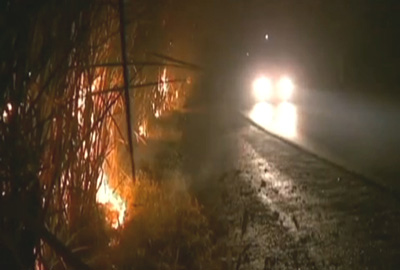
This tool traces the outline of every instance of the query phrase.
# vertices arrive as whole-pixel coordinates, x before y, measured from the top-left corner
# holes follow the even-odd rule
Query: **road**
[[[293,102],[284,102],[277,104],[270,104],[266,102],[255,103],[251,108],[245,111],[246,115],[256,123],[270,132],[282,137],[319,156],[325,158],[350,170],[363,175],[379,184],[400,194],[400,150],[400,110],[393,99],[393,102],[353,93],[338,93],[327,91],[321,91],[298,89],[297,96]]]
[[[248,121],[244,121],[233,102],[227,102],[226,96],[216,97],[211,95],[188,105],[193,106],[192,113],[188,113],[183,136],[183,151],[185,172],[191,180],[190,186],[197,193],[199,200],[204,206],[214,232],[217,253],[216,257],[226,264],[222,269],[388,269],[400,269],[400,222],[399,201],[380,189],[365,182],[356,175],[331,164],[256,127]],[[264,104],[260,110],[276,110],[284,114],[271,119],[285,119],[284,124],[270,124],[270,128],[291,140],[301,138],[303,123],[301,119],[302,115],[293,104],[284,104],[280,107],[272,108]]]

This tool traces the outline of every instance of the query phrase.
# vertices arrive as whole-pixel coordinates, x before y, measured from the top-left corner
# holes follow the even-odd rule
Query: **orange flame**
[[[106,210],[106,219],[110,224],[112,228],[116,229],[123,225],[125,219],[127,206],[126,202],[122,198],[114,189],[110,187],[109,183],[109,179],[106,173],[102,173],[99,178],[100,186],[97,192],[96,197],[97,202],[105,206]]]

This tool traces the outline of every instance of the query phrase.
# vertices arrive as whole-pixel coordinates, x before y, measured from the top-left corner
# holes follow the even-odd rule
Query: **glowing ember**
[[[141,124],[139,127],[139,130],[138,134],[143,137],[147,137],[147,129],[145,124]]]
[[[3,112],[2,116],[5,122],[6,120],[7,122],[8,117],[10,114],[13,108],[12,107],[11,103],[7,103],[7,107]]]
[[[164,95],[167,94],[167,93],[169,89],[169,81],[167,76],[167,72],[166,68],[164,68],[162,73],[160,77],[160,82],[158,86],[159,88],[159,92],[163,93]]]
[[[97,202],[105,206],[107,211],[106,212],[106,218],[113,228],[116,229],[122,225],[124,221],[125,217],[126,208],[126,202],[109,186],[108,177],[106,174],[102,173],[100,176],[100,186],[97,192],[96,197]]]

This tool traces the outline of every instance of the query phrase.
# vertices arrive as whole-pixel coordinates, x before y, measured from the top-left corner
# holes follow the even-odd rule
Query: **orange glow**
[[[125,218],[127,206],[126,202],[122,198],[116,191],[109,186],[108,175],[102,172],[99,178],[100,186],[97,192],[96,197],[97,202],[105,206],[106,208],[106,219],[113,228],[116,229],[123,225]]]
[[[6,107],[7,107],[3,112],[2,116],[4,121],[7,121],[8,117],[10,114],[13,108],[12,107],[11,103],[7,103]]]
[[[104,169],[109,167],[107,161],[104,161],[103,165],[103,169],[99,176],[97,180],[98,188],[96,195],[96,202],[104,206],[105,210],[105,217],[107,222],[112,228],[117,229],[122,226],[126,216],[127,203],[113,187],[115,175],[109,173],[112,171]],[[86,104],[86,99],[91,97],[86,95],[91,92],[98,92],[103,81],[103,73],[100,73],[89,85],[86,77],[82,73],[80,82],[81,88],[77,97],[78,101],[78,111],[77,115],[79,124],[83,126],[84,116],[84,111]],[[87,158],[90,156],[90,151],[86,146],[85,141],[83,145],[84,157]],[[96,133],[92,133],[89,140],[93,143],[97,141],[98,137]],[[92,124],[94,121],[94,114],[92,113],[89,120]],[[109,137],[113,137],[113,131],[110,129]],[[110,162],[108,157],[108,162]]]
[[[168,92],[169,88],[169,80],[167,76],[167,70],[168,69],[164,68],[162,73],[160,77],[160,81],[158,86],[161,93],[166,94]]]
[[[139,130],[138,134],[143,137],[147,137],[148,133],[147,132],[147,126],[146,124],[142,124],[139,126]]]

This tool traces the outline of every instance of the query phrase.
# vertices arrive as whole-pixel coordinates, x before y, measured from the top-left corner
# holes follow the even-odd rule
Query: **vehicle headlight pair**
[[[253,92],[258,101],[271,101],[277,99],[283,101],[288,101],[292,97],[293,93],[295,87],[293,81],[289,77],[285,76],[281,77],[278,81],[274,83],[270,78],[263,76],[256,79],[253,83]]]

